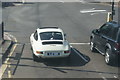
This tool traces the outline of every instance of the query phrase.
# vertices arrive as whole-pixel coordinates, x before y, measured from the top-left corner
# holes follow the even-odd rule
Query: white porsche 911
[[[42,28],[38,28],[35,32],[31,34],[30,39],[31,46],[33,51],[33,60],[35,61],[39,58],[56,58],[65,57],[69,57],[71,52],[71,49],[69,44],[65,37],[65,35],[61,29],[57,27],[40,27]]]

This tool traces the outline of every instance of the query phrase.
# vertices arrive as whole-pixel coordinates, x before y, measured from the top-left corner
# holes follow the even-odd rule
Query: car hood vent
[[[47,42],[42,42],[43,45],[55,44],[63,44],[63,42],[59,41],[49,41]]]

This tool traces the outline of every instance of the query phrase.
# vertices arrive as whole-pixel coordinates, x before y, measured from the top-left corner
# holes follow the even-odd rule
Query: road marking
[[[73,50],[82,58],[85,62],[88,62],[88,60],[81,55],[79,54],[81,53],[77,53],[79,52],[74,49]]]
[[[102,76],[103,80],[107,80],[104,76],[103,78]]]
[[[61,1],[58,2],[64,3],[65,2],[61,0]]]
[[[11,39],[8,33],[4,33],[8,40],[12,40]]]
[[[117,76],[114,76],[114,78],[117,78]]]
[[[11,67],[9,62],[8,69],[8,78],[12,78],[10,67]]]
[[[22,3],[26,3],[24,2],[26,1],[22,0]]]
[[[98,13],[91,13],[93,14],[89,14],[91,15],[100,14]]]
[[[106,10],[97,10],[92,9],[88,10],[80,10],[80,13],[88,13],[99,12],[106,12]]]
[[[83,4],[87,2],[83,0],[79,0],[79,2],[83,3]]]
[[[69,44],[76,45],[89,45],[91,43],[71,43]]]
[[[11,78],[11,71],[9,69],[8,74],[8,78]]]
[[[9,65],[7,65],[10,58],[9,57],[12,56],[12,55],[15,50],[17,46],[17,44],[15,44],[12,50],[8,56],[8,58],[6,60],[4,63],[4,65],[3,63],[0,69],[1,70],[2,70],[0,75],[0,79],[1,79],[6,69]],[[13,41],[17,42],[17,40],[13,35],[9,34],[9,36],[10,36],[15,40]],[[11,74],[9,70],[8,73],[8,77],[11,77]],[[7,34],[8,34],[8,33],[7,32]]]
[[[107,14],[109,12],[101,12],[99,13]],[[100,14],[98,13],[91,13],[93,14],[89,14],[91,15]]]

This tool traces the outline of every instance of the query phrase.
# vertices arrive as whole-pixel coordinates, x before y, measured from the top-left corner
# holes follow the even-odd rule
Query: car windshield
[[[40,36],[41,40],[63,40],[62,33],[60,32],[43,32],[39,34],[41,35]]]

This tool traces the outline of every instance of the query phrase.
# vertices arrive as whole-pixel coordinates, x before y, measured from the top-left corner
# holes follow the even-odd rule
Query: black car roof
[[[107,24],[109,24],[113,26],[114,27],[119,27],[120,29],[120,24],[119,23],[115,21],[110,21],[112,22],[107,22]]]

